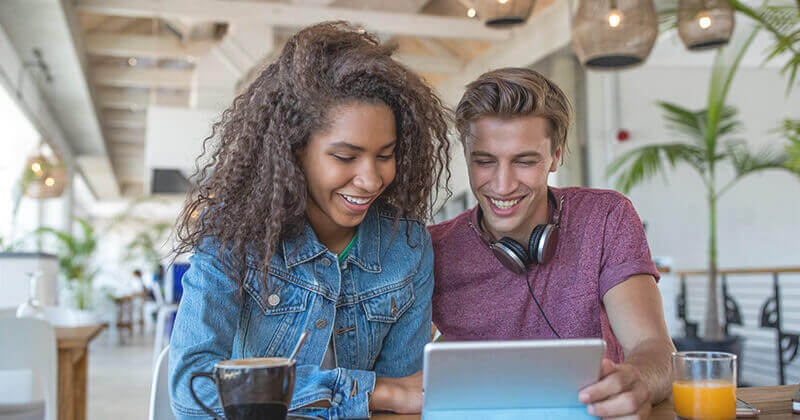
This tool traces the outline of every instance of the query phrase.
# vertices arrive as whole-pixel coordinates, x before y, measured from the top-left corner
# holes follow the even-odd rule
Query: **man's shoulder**
[[[469,223],[472,209],[468,209],[454,218],[428,227],[434,247],[438,244],[452,239],[469,229]]]
[[[563,199],[565,210],[572,211],[578,209],[595,209],[602,208],[608,210],[615,208],[625,202],[630,202],[627,197],[615,190],[601,189],[582,187],[567,187],[565,188],[551,188],[558,199]]]

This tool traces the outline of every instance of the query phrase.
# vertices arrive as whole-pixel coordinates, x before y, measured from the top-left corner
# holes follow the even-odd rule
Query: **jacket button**
[[[322,264],[327,267],[327,266],[331,266],[332,263],[330,259],[326,257],[323,257],[321,261]]]
[[[324,319],[320,318],[315,322],[315,326],[319,329],[322,329],[326,327],[327,325],[327,321]]]

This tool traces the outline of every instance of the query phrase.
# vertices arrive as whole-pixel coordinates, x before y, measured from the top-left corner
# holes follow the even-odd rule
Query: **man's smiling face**
[[[472,124],[472,135],[466,150],[471,189],[482,208],[485,226],[496,239],[505,236],[510,237],[525,245],[534,227],[538,224],[547,222],[547,185],[548,173],[556,171],[562,152],[561,146],[553,152],[547,119],[536,116],[528,116],[509,119],[490,117],[481,118]]]

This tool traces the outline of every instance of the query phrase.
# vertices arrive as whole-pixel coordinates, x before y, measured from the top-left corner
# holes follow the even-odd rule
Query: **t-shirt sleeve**
[[[600,264],[599,289],[601,299],[607,291],[634,275],[645,274],[651,275],[658,281],[660,276],[652,259],[643,226],[630,200],[623,198],[609,213],[606,220],[603,242],[603,251]]]

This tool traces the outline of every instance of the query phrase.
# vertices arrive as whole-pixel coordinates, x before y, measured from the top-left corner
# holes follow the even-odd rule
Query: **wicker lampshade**
[[[726,0],[680,0],[679,4],[677,25],[679,35],[687,49],[695,51],[717,48],[728,43],[732,35],[734,26],[734,12],[730,3]]]
[[[528,18],[533,8],[534,0],[475,0],[475,7],[479,17],[487,26],[494,27],[498,27],[524,23]]]
[[[25,195],[31,198],[42,199],[59,197],[65,190],[67,178],[65,169],[62,164],[56,163],[51,161],[42,155],[31,156],[27,161],[25,169],[26,173],[30,175],[25,191]]]
[[[572,32],[573,48],[582,64],[589,69],[612,70],[624,68],[643,63],[651,51],[658,34],[658,23],[653,0],[581,0],[573,22]]]

